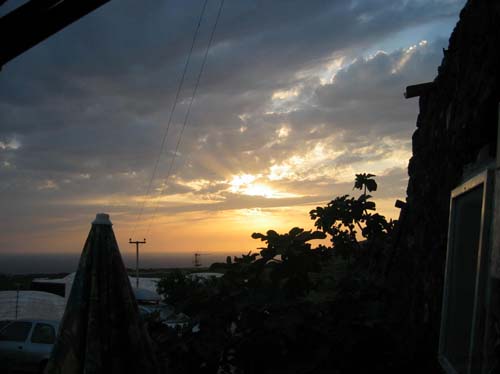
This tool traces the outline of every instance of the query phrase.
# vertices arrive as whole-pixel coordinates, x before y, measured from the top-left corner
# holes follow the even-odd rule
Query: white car
[[[43,373],[48,360],[54,345],[59,325],[59,321],[41,320],[27,320],[4,321],[0,321],[0,373]]]

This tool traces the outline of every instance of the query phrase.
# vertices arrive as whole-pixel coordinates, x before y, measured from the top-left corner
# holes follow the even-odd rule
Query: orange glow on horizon
[[[146,231],[149,223],[146,219],[142,225],[137,227],[133,239],[147,238],[147,244],[140,248],[143,254],[176,253],[193,253],[197,251],[223,253],[230,255],[238,255],[249,251],[259,252],[264,243],[259,240],[252,239],[251,234],[255,232],[263,233],[271,229],[284,234],[294,227],[300,227],[307,230],[314,229],[314,222],[309,219],[309,211],[319,204],[290,207],[241,209],[211,212],[198,212],[181,213],[171,216],[159,216],[150,226],[150,232]],[[48,252],[53,253],[79,253],[83,247],[90,227],[90,223],[94,217],[79,217],[83,222],[66,229],[56,229],[50,233],[37,235],[33,239],[37,242],[38,252],[32,248],[26,248],[24,253]],[[133,224],[125,214],[114,214],[110,212],[113,228],[122,254],[134,254],[134,248],[128,244],[128,239],[132,236]],[[394,199],[377,199],[378,211],[389,218],[397,218],[399,211],[394,205]]]

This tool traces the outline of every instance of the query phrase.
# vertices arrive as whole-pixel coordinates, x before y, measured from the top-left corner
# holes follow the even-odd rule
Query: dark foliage
[[[296,227],[283,235],[269,229],[266,234],[255,233],[251,236],[264,242],[259,254],[249,253],[212,266],[225,272],[223,277],[205,282],[190,280],[180,273],[174,273],[160,281],[159,290],[167,300],[192,318],[191,326],[175,331],[157,323],[150,324],[160,354],[170,373],[374,373],[410,372],[399,359],[397,340],[385,317],[386,313],[384,300],[390,293],[384,286],[382,273],[373,263],[380,263],[390,245],[390,237],[395,223],[374,212],[376,207],[367,191],[374,191],[378,187],[370,174],[356,175],[355,187],[365,191],[358,199],[347,195],[336,198],[323,207],[318,207],[309,213],[319,231],[307,231]],[[327,239],[331,242],[331,247],[320,244],[313,248],[311,241]]]

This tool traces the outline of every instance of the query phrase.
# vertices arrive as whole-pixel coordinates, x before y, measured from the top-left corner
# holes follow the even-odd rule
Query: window
[[[54,344],[56,335],[53,326],[49,324],[43,323],[37,323],[33,331],[31,339],[31,343],[46,344]]]
[[[0,341],[7,341],[24,342],[27,338],[32,326],[32,322],[18,321],[19,322],[14,322],[8,326],[0,332]]]
[[[479,373],[481,369],[481,362],[482,342],[484,338],[484,322],[486,310],[484,303],[484,293],[486,278],[486,261],[488,254],[488,235],[491,218],[492,172],[485,171],[453,190],[451,196],[447,254],[439,350],[439,357],[441,364],[447,373],[458,374]]]

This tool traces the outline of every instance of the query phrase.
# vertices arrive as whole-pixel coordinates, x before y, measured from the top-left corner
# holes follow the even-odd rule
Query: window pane
[[[448,292],[444,353],[450,362],[458,373],[465,373],[469,362],[469,350],[471,342],[476,279],[481,222],[483,186],[481,185],[459,196],[454,200],[452,208],[452,232],[450,254]]]
[[[11,324],[1,331],[0,336],[0,341],[10,341],[23,342],[26,340],[31,329],[32,323],[28,322],[21,321],[19,322],[15,322]]]
[[[31,338],[31,342],[35,343],[44,344],[54,344],[55,340],[55,333],[54,329],[51,325],[42,323],[37,323],[34,330]]]

